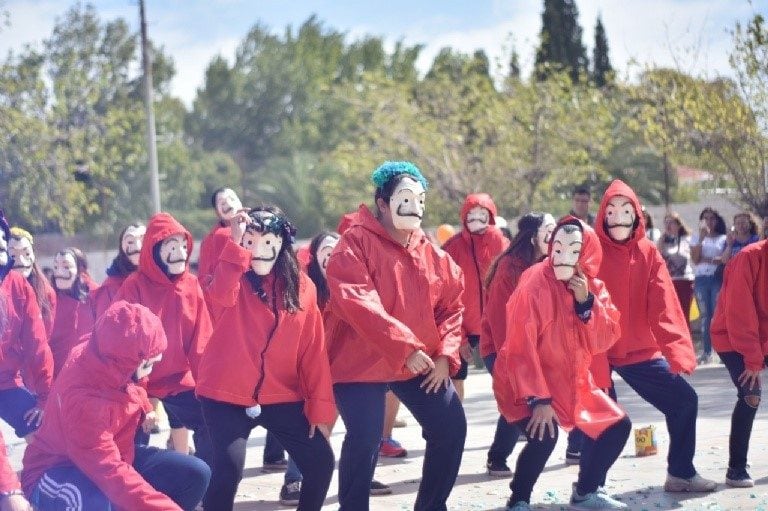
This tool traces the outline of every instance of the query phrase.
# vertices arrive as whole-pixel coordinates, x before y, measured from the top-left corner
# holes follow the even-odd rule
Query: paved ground
[[[640,458],[635,457],[632,438],[609,475],[608,490],[629,504],[634,511],[677,510],[768,510],[768,414],[763,406],[756,419],[750,455],[751,473],[757,484],[752,489],[733,489],[720,485],[718,492],[711,494],[665,494],[661,488],[665,475],[665,459],[668,441],[662,415],[638,398],[622,381],[616,381],[620,402],[627,408],[635,426],[655,425],[659,444],[659,455]],[[490,378],[483,370],[472,369],[467,384],[465,407],[468,420],[468,434],[462,468],[447,507],[452,511],[480,510],[487,511],[503,510],[508,493],[508,480],[488,477],[484,471],[486,452],[493,435],[497,414],[491,391]],[[722,365],[700,368],[691,379],[700,396],[696,466],[702,475],[723,482],[727,460],[727,443],[730,418],[735,392]],[[412,510],[423,460],[424,444],[420,429],[404,408],[399,415],[408,421],[408,427],[395,430],[395,436],[409,451],[409,457],[398,460],[382,460],[376,472],[376,478],[391,485],[394,491],[391,496],[371,497],[371,511]],[[282,481],[282,474],[265,474],[260,470],[264,435],[263,430],[256,430],[250,440],[244,479],[239,488],[236,511],[260,511],[286,509],[278,504],[278,494]],[[577,468],[564,465],[565,435],[561,435],[558,445],[533,493],[534,509],[566,510],[571,486],[577,475]],[[10,444],[11,457],[15,467],[19,467],[24,445],[17,441],[5,425],[1,430]],[[323,511],[337,509],[337,480],[335,476]],[[332,444],[338,456],[343,436],[341,422],[332,437]],[[153,443],[165,442],[166,433],[153,436]],[[513,467],[521,444],[509,460]]]

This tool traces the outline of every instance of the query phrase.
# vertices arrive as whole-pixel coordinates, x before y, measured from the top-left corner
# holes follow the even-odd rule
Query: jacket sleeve
[[[219,256],[219,262],[215,266],[213,273],[208,282],[200,282],[205,286],[208,298],[214,303],[223,307],[231,307],[235,305],[240,289],[240,281],[243,275],[249,268],[251,256],[250,252],[229,239],[224,246]]]
[[[192,327],[191,335],[187,336],[185,340],[185,351],[193,377],[197,382],[199,364],[213,330],[212,322],[208,307],[205,302],[203,292],[197,280],[194,280],[197,294],[196,301],[196,313],[194,325]]]
[[[21,336],[21,343],[23,351],[24,369],[25,384],[29,386],[37,396],[38,406],[42,408],[45,404],[51,387],[53,374],[53,357],[49,345],[40,309],[31,286],[24,282],[23,290],[24,296],[24,315]]]
[[[744,357],[746,368],[752,371],[758,371],[763,368],[764,362],[759,333],[759,321],[754,296],[755,283],[757,279],[757,268],[753,266],[753,259],[749,257],[735,257],[728,264],[726,268],[726,281],[722,292],[725,296],[718,302],[729,305],[719,312],[724,313],[727,332],[728,337],[734,349]]]
[[[651,330],[664,356],[669,363],[673,372],[677,374],[682,373],[688,374],[692,373],[696,366],[696,359],[692,341],[689,330],[666,265],[658,250],[655,246],[651,246],[652,253],[647,298],[648,318]]]
[[[435,356],[444,356],[448,358],[450,375],[455,375],[461,367],[459,348],[465,336],[462,328],[464,307],[462,301],[462,296],[464,288],[461,268],[453,260],[447,259],[445,267],[442,288],[442,294],[434,309],[435,321],[440,339],[440,343]]]
[[[100,407],[96,404],[83,402],[61,409],[69,459],[93,482],[118,509],[156,511],[181,511],[179,507],[168,497],[155,489],[135,470],[131,464],[124,461],[111,433],[115,425],[111,423],[109,408]]]
[[[534,294],[528,290],[518,288],[511,296],[506,307],[507,320],[506,333],[506,339],[500,351],[496,364],[505,364],[503,373],[507,375],[507,384],[511,389],[517,401],[524,402],[527,398],[547,399],[552,397],[544,376],[538,352],[538,343],[543,327]]]
[[[406,325],[391,315],[385,308],[364,262],[365,258],[359,246],[348,238],[343,236],[330,258],[327,267],[327,277],[330,294],[330,306],[337,315],[357,332],[361,338],[366,340],[373,349],[386,360],[389,366],[397,370],[403,367],[408,356],[418,349],[425,350],[425,346]]]
[[[7,452],[7,449],[1,432],[0,435],[0,492],[7,492],[20,489],[21,487],[20,483],[15,471],[11,467]]]
[[[593,356],[606,352],[620,337],[620,313],[612,302],[609,294],[603,282],[596,279],[590,279],[590,291],[594,297],[590,319],[586,323],[578,322],[579,328],[586,331],[586,347],[589,354]]]
[[[304,397],[304,413],[310,424],[332,424],[336,417],[336,410],[329,363],[324,340],[324,331],[321,314],[314,299],[309,303],[304,304],[305,312],[307,316],[300,339],[301,345],[298,362],[299,368],[299,377],[302,393]]]
[[[482,352],[493,353],[498,353],[504,344],[506,333],[506,305],[517,284],[520,275],[514,267],[510,267],[508,272],[507,265],[500,261],[498,269],[487,291],[487,299],[484,310],[480,343]]]

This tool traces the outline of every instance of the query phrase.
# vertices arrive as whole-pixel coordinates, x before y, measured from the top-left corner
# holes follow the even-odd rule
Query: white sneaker
[[[717,487],[717,483],[714,481],[706,479],[696,473],[691,479],[679,478],[668,474],[664,486],[664,490],[667,492],[709,492],[714,491]]]

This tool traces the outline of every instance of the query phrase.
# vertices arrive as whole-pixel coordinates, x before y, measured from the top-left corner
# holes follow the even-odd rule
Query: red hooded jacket
[[[2,349],[3,355],[0,361],[0,390],[12,389],[24,385],[32,392],[36,394],[39,408],[44,405],[51,387],[54,365],[53,359],[46,335],[41,313],[33,289],[23,277],[16,272],[9,272],[0,284],[6,296],[7,319],[9,324],[2,336]],[[21,372],[25,376],[22,383]]]
[[[465,336],[472,335],[481,335],[481,320],[485,303],[485,292],[483,284],[489,268],[494,259],[507,248],[509,242],[500,229],[495,226],[496,207],[490,195],[484,193],[468,194],[461,211],[463,230],[449,239],[442,247],[462,269],[464,277],[464,291],[462,297],[462,301],[464,305],[463,328]],[[466,225],[467,215],[471,209],[478,206],[487,209],[489,213],[489,225],[482,234],[471,234]]]
[[[646,238],[643,217],[640,204],[634,191],[622,181],[614,180],[604,194],[595,223],[595,229],[600,239],[603,251],[603,258],[598,277],[604,281],[613,302],[621,313],[621,337],[608,352],[609,363],[614,366],[622,366],[659,358],[663,355],[669,363],[673,372],[690,374],[696,368],[696,358],[689,330],[666,265],[655,244]],[[618,194],[631,199],[638,222],[629,240],[623,243],[614,241],[605,229],[605,213],[608,202]]]
[[[27,494],[31,494],[43,474],[52,467],[73,464],[85,474],[119,510],[176,511],[180,509],[170,498],[154,489],[132,466],[134,459],[134,435],[145,414],[152,409],[144,390],[131,379],[141,361],[155,357],[166,348],[166,340],[159,319],[143,306],[117,301],[100,317],[87,341],[75,348],[69,362],[57,379],[45,411],[45,419],[26,450],[23,461],[22,483]]]
[[[322,318],[317,307],[315,289],[309,277],[300,271],[299,295],[300,309],[294,314],[287,311],[282,302],[283,286],[272,273],[263,279],[262,284],[272,304],[265,304],[254,291],[245,273],[250,269],[251,253],[230,240],[223,249],[208,291],[215,315],[219,318],[201,361],[197,383],[197,394],[212,399],[248,407],[258,403],[264,405],[280,403],[304,401],[304,413],[311,424],[328,424],[333,422],[336,414],[329,366],[324,341]]]
[[[94,317],[97,318],[115,301],[115,297],[123,283],[127,277],[127,275],[119,276],[115,275],[108,276],[101,285],[91,293],[91,301],[94,312]]]
[[[738,253],[726,266],[723,283],[717,302],[710,329],[714,349],[718,352],[737,352],[743,355],[746,368],[752,371],[760,371],[764,366],[764,361],[768,353],[768,242],[764,240],[747,246]]]
[[[415,377],[405,366],[406,359],[416,350],[421,349],[432,358],[447,355],[451,374],[455,374],[460,367],[459,352],[463,306],[461,302],[463,287],[461,270],[445,252],[434,247],[420,230],[413,233],[408,249],[394,240],[365,205],[361,205],[351,227],[344,233],[329,259],[327,272],[330,300],[324,313],[327,344],[333,382],[383,382],[407,380]]]
[[[212,331],[211,319],[197,278],[187,270],[172,280],[166,275],[161,267],[155,262],[153,254],[154,246],[170,236],[182,233],[187,241],[188,254],[191,254],[193,241],[190,233],[168,213],[158,213],[150,219],[141,252],[138,270],[128,276],[118,292],[116,299],[141,304],[147,307],[161,319],[169,345],[160,363],[156,364],[148,379],[147,389],[150,396],[160,398],[194,389],[198,364]]]
[[[481,332],[479,348],[480,355],[484,358],[492,354],[497,354],[504,343],[506,336],[506,306],[509,299],[516,288],[523,272],[529,267],[525,262],[516,257],[510,256],[503,256],[499,261],[494,277],[486,292],[486,302],[481,323]]]
[[[601,253],[600,244],[593,230],[585,225],[582,250],[579,259],[579,265],[589,280],[589,289],[594,298],[590,319],[585,323],[575,314],[573,294],[563,282],[556,280],[550,258],[533,265],[524,273],[507,305],[507,325],[506,340],[499,352],[494,366],[493,387],[500,412],[511,423],[531,416],[528,398],[551,399],[560,426],[567,430],[577,427],[592,438],[596,438],[606,429],[623,418],[625,414],[611,398],[597,387],[590,373],[590,365],[594,356],[604,352],[614,343],[620,334],[619,313],[613,305],[603,283],[595,277],[600,264]]]
[[[82,278],[82,282],[85,286],[88,293],[81,301],[74,297],[69,291],[57,290],[56,312],[52,330],[49,341],[54,363],[54,378],[59,374],[73,348],[82,341],[82,337],[92,331],[95,320],[94,309],[90,294],[98,287],[90,278]]]
[[[0,432],[0,492],[7,492],[20,489],[20,483],[16,474],[10,464],[4,439]],[[2,349],[8,340],[4,337],[5,330],[8,325],[9,314],[8,299],[4,288],[0,285],[0,360],[2,360]]]

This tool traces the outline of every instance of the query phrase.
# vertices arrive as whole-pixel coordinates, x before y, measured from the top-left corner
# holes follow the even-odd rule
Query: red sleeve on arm
[[[213,327],[208,307],[206,305],[202,290],[199,285],[196,279],[195,281],[197,294],[196,305],[196,316],[192,334],[188,339],[185,348],[191,371],[194,379],[197,380],[199,363],[212,333]]]
[[[330,303],[335,313],[355,330],[361,338],[377,351],[393,370],[399,371],[404,365],[407,358],[415,351],[426,348],[405,324],[389,314],[381,302],[380,296],[370,276],[359,247],[352,246],[348,239],[342,238],[329,260],[327,270],[328,285],[330,292]]]
[[[446,275],[443,284],[443,293],[441,298],[434,309],[435,321],[441,341],[436,356],[444,356],[448,358],[450,375],[455,375],[461,367],[459,348],[465,336],[462,327],[462,317],[464,308],[462,302],[462,295],[464,290],[462,273],[460,267],[450,259],[445,270]]]
[[[587,331],[587,345],[590,355],[594,356],[607,351],[620,337],[620,313],[613,303],[605,286],[600,280],[590,279],[590,290],[594,298],[590,319],[585,323],[578,321],[579,328]]]
[[[39,407],[43,407],[47,399],[52,382],[53,370],[53,357],[49,346],[41,312],[36,300],[33,289],[25,281],[24,292],[25,315],[21,333],[22,344],[24,352],[23,356],[25,369],[23,373],[29,381],[24,381],[36,393]]]
[[[727,333],[732,345],[736,351],[743,355],[746,368],[752,371],[760,371],[764,365],[764,359],[759,335],[757,309],[754,298],[757,269],[752,266],[753,260],[748,257],[737,257],[729,261],[726,271],[727,282],[723,290],[724,298],[727,305],[724,311]]]
[[[230,239],[228,239],[221,252],[212,277],[209,282],[205,283],[207,295],[212,302],[223,307],[231,307],[235,305],[240,289],[240,279],[250,266],[251,253]]]
[[[110,422],[108,410],[82,403],[62,411],[69,458],[107,497],[119,509],[140,509],[150,511],[179,511],[180,509],[170,498],[156,490],[128,463],[122,459],[121,454],[110,432],[113,426]]]
[[[310,303],[304,304],[307,316],[300,339],[299,368],[300,384],[305,401],[304,406],[304,413],[310,424],[332,424],[336,416],[336,410],[329,363],[324,340],[324,330],[321,315],[314,299]]]
[[[663,354],[669,363],[673,372],[691,374],[696,366],[696,358],[690,333],[670,276],[665,263],[657,249],[653,247],[653,251],[647,297],[648,319],[651,330]]]
[[[8,456],[5,442],[1,432],[0,433],[0,492],[7,492],[15,490],[19,490],[21,486],[15,471],[11,467]]]
[[[480,340],[481,352],[484,356],[499,352],[504,343],[506,335],[506,306],[509,299],[516,287],[520,276],[520,272],[514,271],[514,267],[500,262],[499,267],[487,291],[487,301],[485,305],[482,323],[483,327]]]

